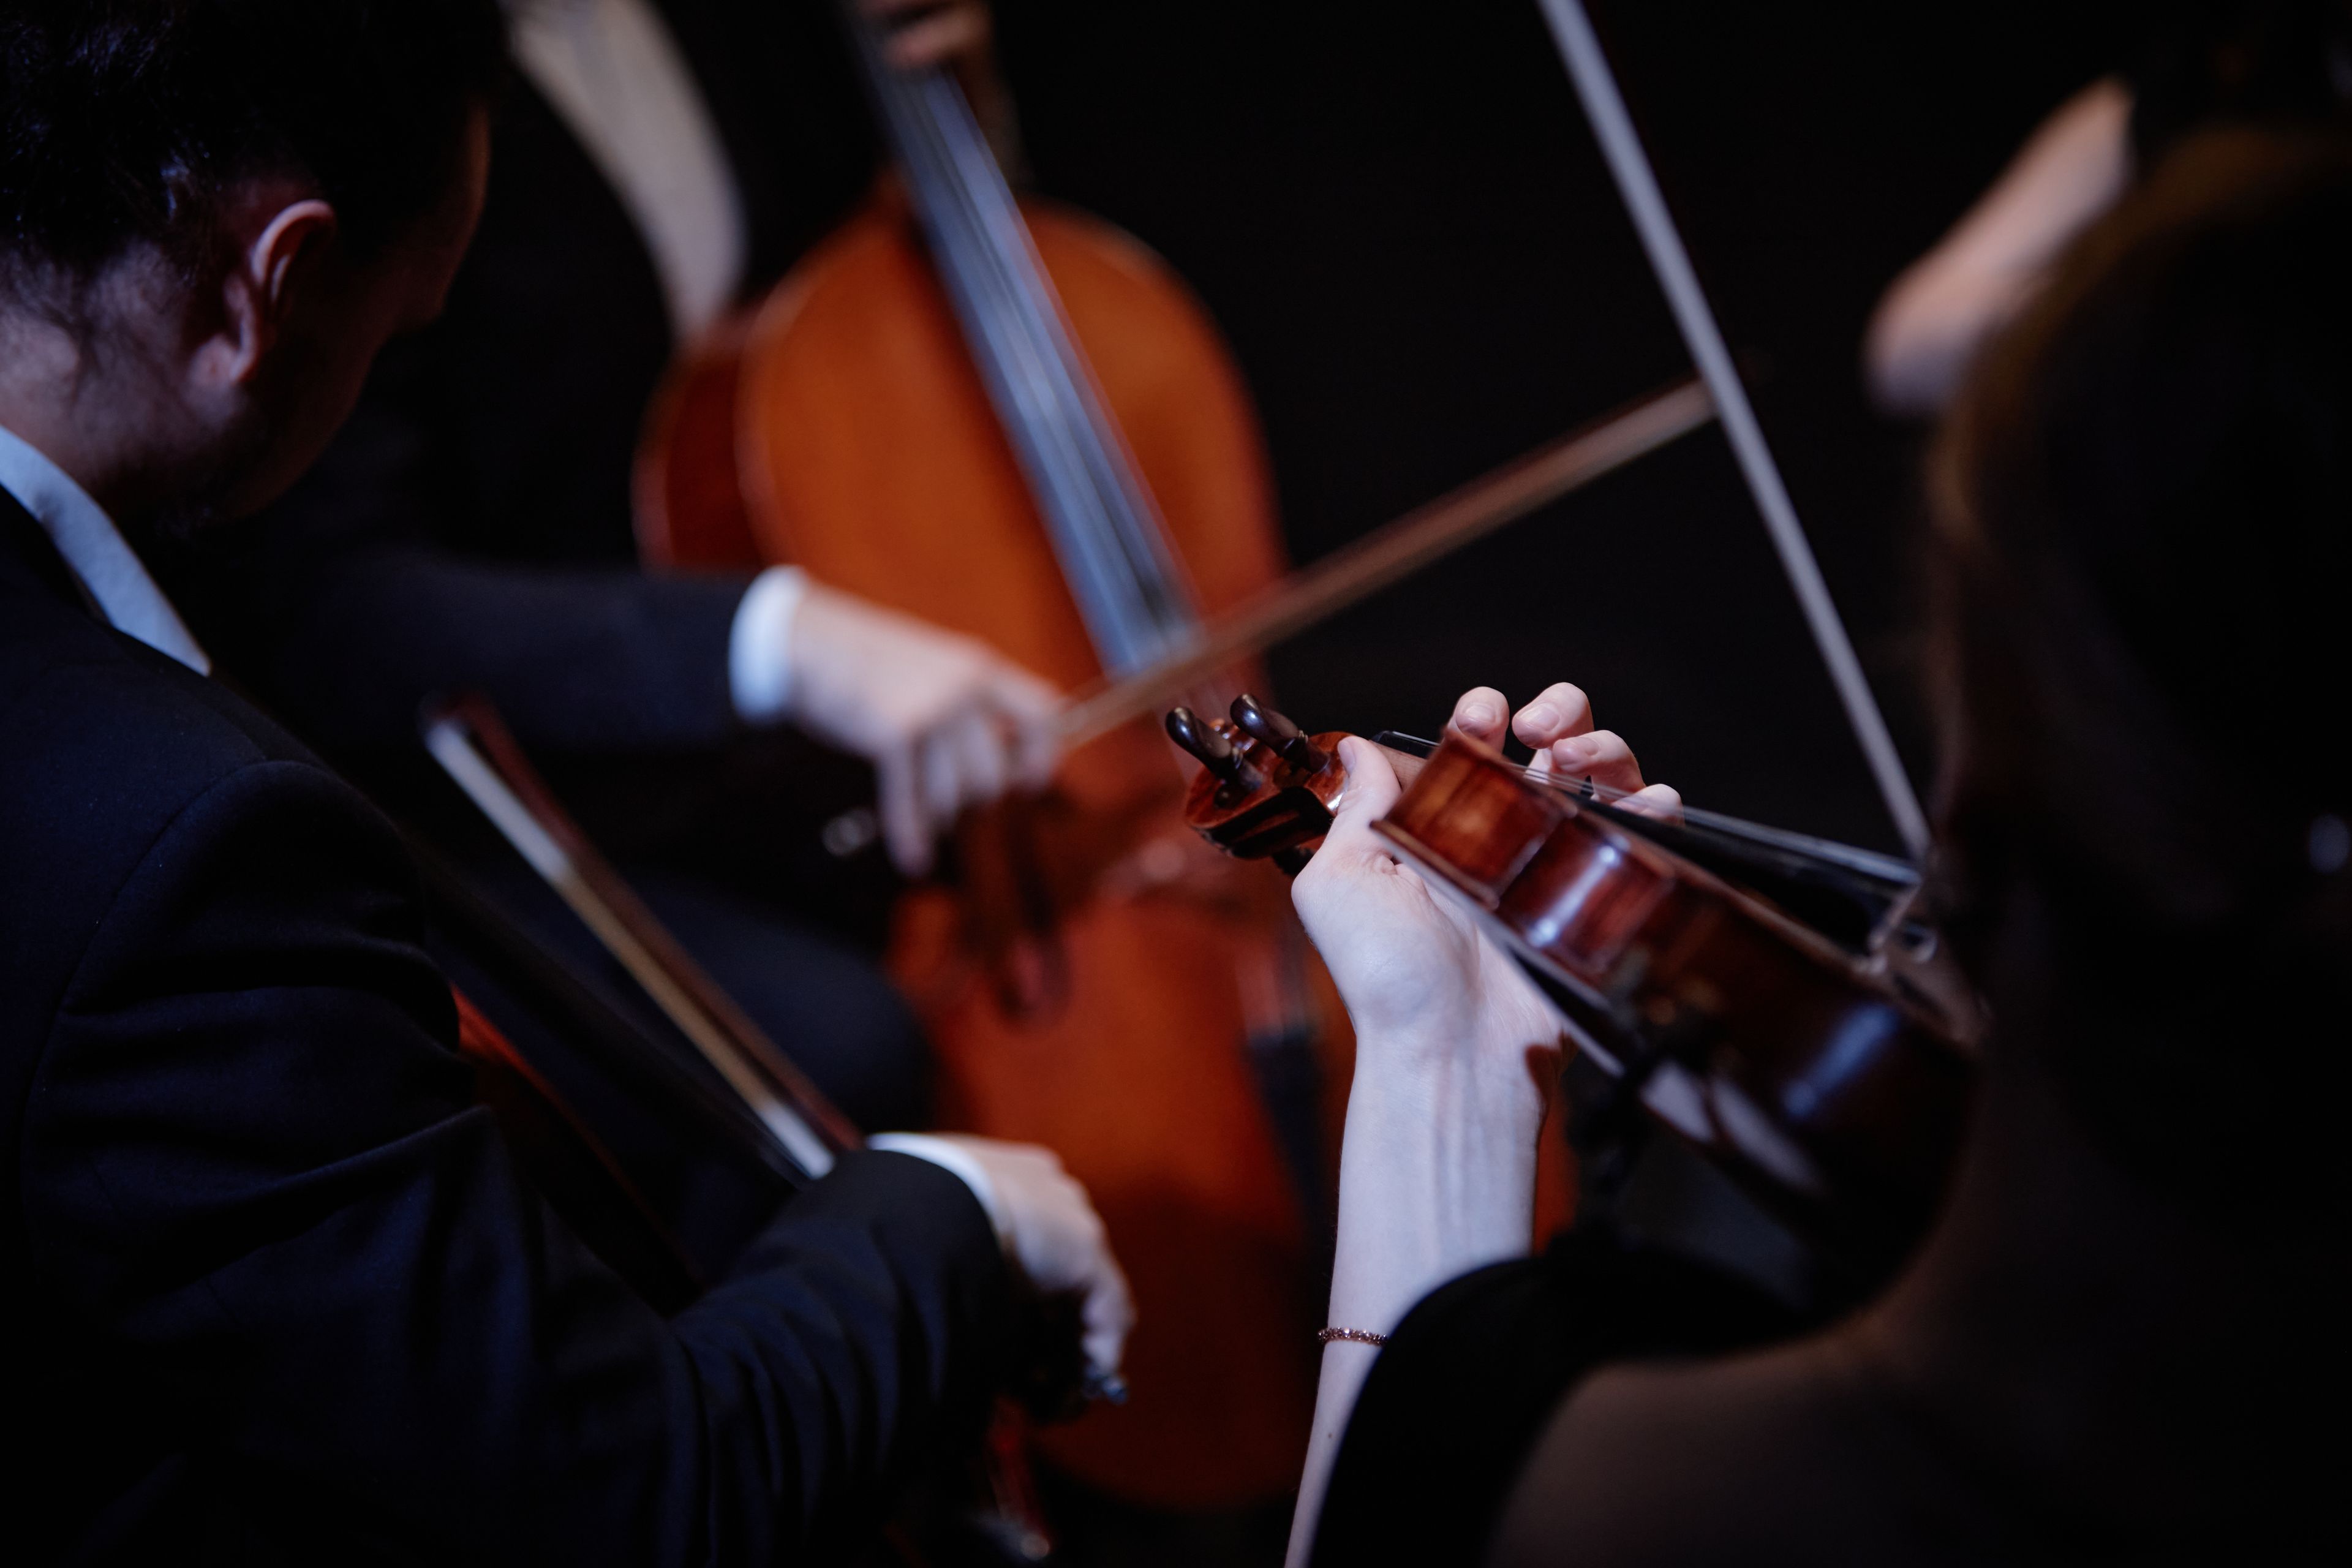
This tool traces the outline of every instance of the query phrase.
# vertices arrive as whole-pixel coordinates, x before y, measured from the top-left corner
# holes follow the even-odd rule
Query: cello
[[[1013,195],[955,81],[889,67],[873,23],[847,6],[844,17],[897,165],[896,180],[802,263],[752,314],[688,356],[655,410],[639,465],[638,532],[649,561],[687,564],[798,563],[824,583],[976,637],[1068,689],[1150,669],[1195,642],[1202,619],[1275,583],[1282,572],[1265,457],[1242,384],[1203,312],[1158,258],[1104,223]],[[1309,957],[1286,908],[1201,849],[1178,816],[1188,764],[1141,716],[1067,755],[1052,797],[982,813],[959,835],[956,885],[917,888],[899,900],[889,962],[936,1044],[950,1122],[1054,1148],[1093,1194],[1130,1272],[1139,1324],[1128,1350],[1132,1401],[1039,1438],[1058,1468],[1124,1500],[1186,1511],[1278,1504],[1291,1488],[1312,1405],[1314,1269],[1300,1184],[1318,1161],[1278,1131],[1261,1082],[1301,1080],[1319,1016]],[[1195,683],[1208,701],[1240,684],[1211,675]]]
[[[1231,524],[1266,517],[1262,466],[1235,385],[1195,311],[1161,279],[1159,338],[1118,332],[1108,305],[1152,294],[1143,253],[1081,219],[1013,200],[950,82],[887,72],[868,33],[857,37],[905,184],[830,240],[758,313],[680,374],[651,427],[639,482],[640,535],[650,559],[732,565],[795,559],[826,580],[973,634],[1073,689],[1107,676],[1101,706],[1118,710],[1160,663],[1182,665],[1201,643],[1186,633],[1201,614],[1232,610],[1276,574],[1273,542]],[[1226,1038],[1249,1032],[1240,996],[1288,972],[1277,942],[1205,940],[1213,925],[1153,924],[1172,909],[1054,897],[1068,886],[1209,883],[1145,825],[1166,821],[1165,748],[1134,725],[1073,757],[1065,787],[1095,819],[1136,823],[1108,839],[1145,848],[1130,857],[1074,855],[1081,872],[1039,892],[982,845],[965,858],[968,880],[1013,884],[1014,899],[918,894],[901,916],[900,970],[923,998],[963,1113],[978,1126],[1054,1143],[1088,1181],[1138,1266],[1137,1405],[1053,1456],[1080,1476],[1140,1500],[1201,1507],[1288,1484],[1286,1455],[1304,1406],[1287,1352],[1257,1353],[1297,1286],[1295,1260],[1244,1277],[1275,1287],[1233,1315],[1234,1292],[1199,1291],[1182,1234],[1147,1201],[1171,1172],[1190,1174],[1192,1199],[1212,1196],[1199,1156],[1210,1138],[1226,1141],[1213,1205],[1244,1252],[1265,1240],[1296,1257],[1297,1204],[1282,1193],[1265,1115],[1230,1065],[1175,1041],[1122,1079],[1103,1074],[1084,1037],[1110,1020]],[[1916,849],[1926,825],[1579,0],[1542,0],[1545,13],[1899,833]],[[1053,967],[1022,939],[1059,920],[1057,949],[1069,959],[1063,1037],[1022,1003],[1052,994]],[[1192,1128],[1142,1123],[1161,1144],[1148,1154],[1096,1109],[1140,1095]],[[1164,1300],[1191,1314],[1184,1355],[1165,1342]],[[943,502],[961,525],[943,540],[915,531]],[[1281,1031],[1298,1016],[1295,980],[1266,1011]],[[995,995],[973,981],[972,948],[995,955]],[[1226,1422],[1216,1408],[1244,1384],[1252,1404]],[[1159,1445],[1135,1424],[1149,1408],[1171,1441]],[[1154,543],[1149,500],[1156,492],[1168,536]],[[1205,1369],[1170,1404],[1154,1392]],[[1149,429],[1138,415],[1173,408],[1177,420]],[[1120,974],[1137,983],[1120,994],[1089,982]],[[1279,916],[1258,913],[1256,931],[1280,933]],[[1108,403],[1125,430],[1094,416]]]

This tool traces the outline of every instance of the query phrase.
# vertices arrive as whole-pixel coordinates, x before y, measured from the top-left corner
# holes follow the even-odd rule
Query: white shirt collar
[[[589,153],[635,221],[667,295],[673,328],[679,341],[691,341],[727,310],[741,279],[748,247],[740,192],[706,100],[675,38],[650,0],[509,0],[514,51],[520,65]]]
[[[5,489],[47,532],[58,552],[110,625],[203,675],[212,672],[208,658],[105,511],[75,480],[41,452],[7,429],[0,426],[0,489]]]

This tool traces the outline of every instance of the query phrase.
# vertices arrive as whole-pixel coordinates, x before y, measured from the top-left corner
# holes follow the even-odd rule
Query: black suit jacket
[[[1006,1273],[983,1211],[954,1176],[904,1156],[862,1153],[780,1212],[715,1289],[665,1321],[590,1255],[520,1177],[457,1055],[448,987],[422,951],[413,871],[391,826],[339,778],[232,694],[96,622],[31,520],[0,501],[0,1401],[14,1458],[0,1471],[0,1529],[13,1561],[746,1563],[789,1561],[851,1525],[946,1427],[979,1418],[1006,1331]]]
[[[482,225],[440,323],[386,352],[355,418],[310,478],[229,551],[163,564],[175,596],[215,655],[296,730],[343,762],[412,745],[418,700],[435,691],[478,688],[493,695],[523,741],[543,752],[673,752],[717,745],[733,726],[724,659],[740,576],[651,576],[636,570],[630,507],[630,469],[646,408],[676,347],[653,260],[620,199],[547,101],[518,78],[497,113],[490,190]],[[656,0],[709,102],[745,202],[751,250],[746,293],[761,292],[856,202],[875,167],[871,123],[826,0]]]

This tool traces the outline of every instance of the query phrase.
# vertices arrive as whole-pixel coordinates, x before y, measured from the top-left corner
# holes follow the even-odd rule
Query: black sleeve
[[[413,747],[420,703],[436,694],[488,691],[526,743],[574,752],[692,749],[716,745],[737,728],[728,675],[728,638],[749,577],[735,574],[649,573],[618,559],[570,560],[510,541],[504,552],[471,545],[490,530],[478,517],[481,500],[455,475],[436,422],[420,408],[419,358],[434,346],[418,342],[388,354],[361,406],[320,462],[286,500],[228,540],[163,563],[172,588],[213,653],[307,739],[331,752]]]
[[[1317,1568],[1349,1568],[1368,1564],[1480,1562],[1514,1483],[1555,1406],[1584,1375],[1604,1362],[1629,1357],[1716,1353],[1776,1338],[1794,1326],[1786,1311],[1750,1287],[1699,1264],[1624,1243],[1604,1227],[1571,1232],[1540,1258],[1493,1265],[1443,1286],[1412,1309],[1375,1362],[1343,1438],[1315,1538]]]
[[[1005,1269],[983,1210],[954,1175],[905,1156],[858,1154],[784,1209],[716,1289],[665,1321],[587,1253],[520,1179],[455,1053],[447,988],[416,946],[416,911],[396,838],[343,784],[312,765],[270,761],[240,768],[179,813],[99,923],[44,1045],[23,1131],[23,1208],[36,1280],[153,1390],[152,1408],[123,1412],[184,1447],[212,1512],[290,1518],[429,1561],[762,1563],[795,1561],[873,1515],[887,1489],[953,1429],[975,1429],[997,1375],[1008,1311]],[[310,1560],[352,1560],[326,1539]]]

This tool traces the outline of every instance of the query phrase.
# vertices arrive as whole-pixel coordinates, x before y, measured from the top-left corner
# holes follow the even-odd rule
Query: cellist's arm
[[[992,14],[984,0],[861,0],[865,13],[889,26],[889,59],[902,70],[944,66],[954,72],[1002,164],[1010,171],[1021,163],[1019,138],[1012,98],[994,58]]]
[[[905,1153],[857,1152],[777,1214],[706,1297],[664,1320],[583,1247],[521,1179],[457,1054],[448,985],[426,956],[401,839],[347,786],[308,762],[253,759],[251,739],[198,729],[152,742],[152,766],[190,787],[161,801],[154,837],[130,837],[115,893],[82,934],[32,1076],[19,1133],[17,1211],[47,1320],[77,1326],[59,1356],[107,1347],[222,1478],[276,1487],[279,1529],[320,1531],[309,1554],[341,1561],[357,1536],[416,1561],[776,1563],[862,1531],[936,1446],[978,1427],[1012,1342],[1006,1241],[1049,1289],[1100,1272],[1082,1198],[1016,1151],[982,1151],[990,1191],[1006,1211],[1002,1241],[980,1186]],[[104,718],[101,680],[80,688]]]

